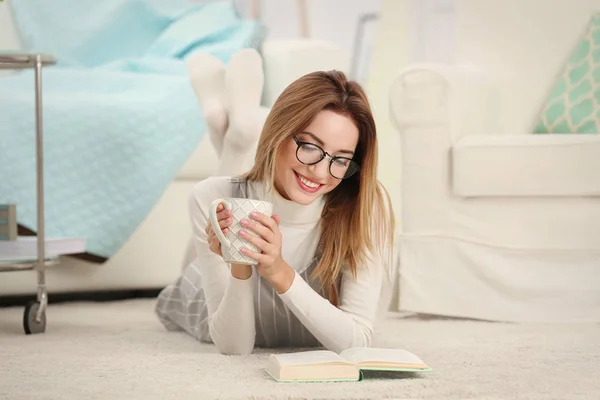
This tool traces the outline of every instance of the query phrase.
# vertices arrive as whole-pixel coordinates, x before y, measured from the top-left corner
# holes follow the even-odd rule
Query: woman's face
[[[298,160],[296,153],[298,146],[294,138],[289,138],[283,144],[277,158],[275,172],[275,187],[281,196],[297,203],[306,205],[334,189],[342,182],[330,174],[330,157],[326,156],[319,162],[313,165],[306,165]],[[358,129],[350,117],[327,110],[319,113],[305,130],[296,134],[296,139],[319,147],[332,156],[338,156],[352,158],[358,143],[359,135]],[[306,157],[318,157],[320,151],[312,146],[303,146],[307,149],[301,153]]]

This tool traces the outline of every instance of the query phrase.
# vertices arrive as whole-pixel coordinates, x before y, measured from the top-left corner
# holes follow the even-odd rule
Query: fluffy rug
[[[70,303],[50,305],[46,334],[25,336],[21,326],[23,307],[0,309],[0,399],[40,399],[181,399],[413,399],[600,399],[600,382],[598,371],[600,364],[600,325],[522,325],[442,319],[423,320],[404,314],[391,314],[380,324],[376,337],[376,346],[406,348],[415,352],[435,369],[432,373],[417,375],[375,375],[354,383],[275,383],[263,371],[270,350],[259,350],[247,357],[218,355],[213,346],[200,343],[182,333],[171,333],[164,331],[153,316],[153,300],[135,300],[107,303]]]

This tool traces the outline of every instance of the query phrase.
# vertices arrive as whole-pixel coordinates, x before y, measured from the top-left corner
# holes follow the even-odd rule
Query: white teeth
[[[320,186],[320,184],[312,182],[306,179],[299,175],[299,178],[302,183],[311,188],[316,188]]]

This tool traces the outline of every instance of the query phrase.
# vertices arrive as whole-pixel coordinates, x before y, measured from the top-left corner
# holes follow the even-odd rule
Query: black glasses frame
[[[356,174],[360,169],[360,165],[353,159],[348,157],[340,156],[334,156],[330,154],[318,145],[310,142],[306,142],[299,140],[295,135],[293,138],[297,146],[296,153],[296,157],[298,161],[305,165],[313,165],[317,164],[323,160],[326,156],[330,158],[328,170],[331,176],[337,179],[341,180],[346,179]],[[334,161],[339,159],[343,160],[347,160],[355,165],[355,170],[349,175],[342,178],[337,177],[331,172],[331,168]],[[316,161],[312,163],[306,163],[299,159],[298,153],[302,145],[309,145],[319,149],[322,153],[320,158]]]

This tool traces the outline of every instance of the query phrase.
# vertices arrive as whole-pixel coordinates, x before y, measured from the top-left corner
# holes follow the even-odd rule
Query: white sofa
[[[597,3],[590,1],[569,2],[550,9],[512,1],[506,2],[463,1],[457,15],[459,30],[456,46],[457,63],[453,65],[411,65],[400,72],[390,88],[390,108],[393,121],[401,137],[402,190],[399,285],[399,308],[419,313],[502,321],[571,322],[600,322],[600,135],[531,135],[541,105]]]
[[[192,186],[197,182],[215,173],[217,158],[207,134],[174,179],[150,213],[120,250],[105,263],[100,264],[64,256],[60,265],[49,269],[47,276],[48,293],[95,291],[100,290],[128,290],[161,288],[174,280],[181,269],[185,252],[191,233],[187,210],[187,196]],[[323,69],[336,69],[347,71],[347,62],[341,49],[333,43],[316,40],[266,40],[262,49],[265,73],[265,87],[263,103],[268,106],[272,104],[284,88],[295,79],[308,72]],[[36,277],[33,271],[2,273],[0,281],[0,296],[31,294],[36,293]],[[20,45],[7,5],[0,2],[0,49],[19,49]]]

